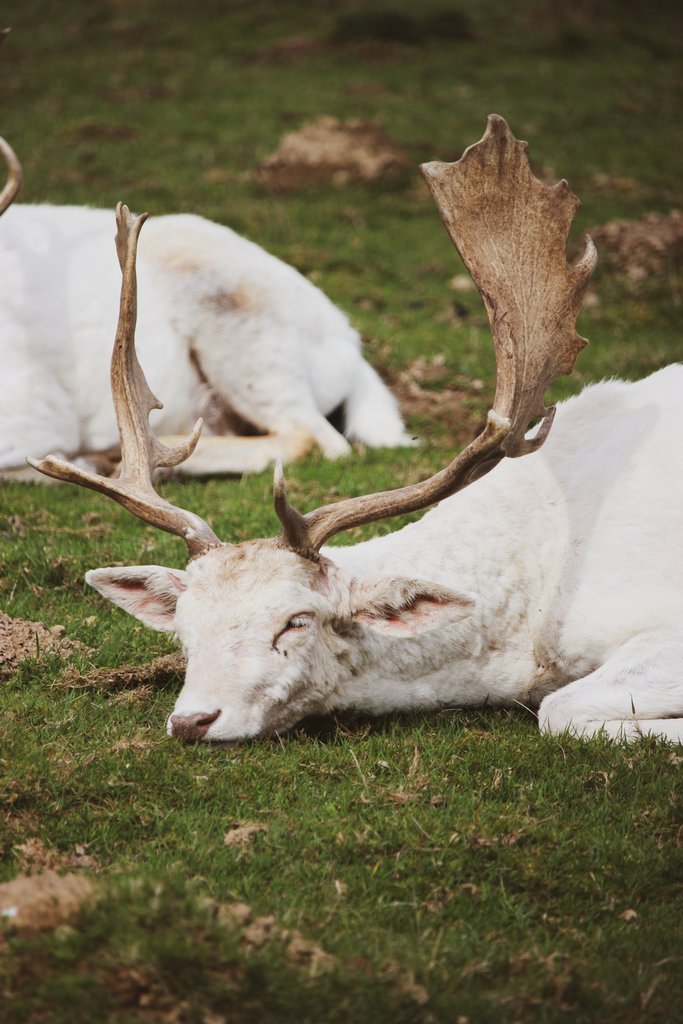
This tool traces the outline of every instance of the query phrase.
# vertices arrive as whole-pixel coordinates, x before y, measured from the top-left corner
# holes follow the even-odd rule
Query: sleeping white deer
[[[394,398],[362,354],[359,336],[346,317],[317,287],[289,266],[228,228],[190,214],[151,218],[139,253],[141,350],[154,389],[165,396],[166,406],[155,427],[164,435],[185,434],[201,413],[210,431],[179,471],[192,474],[259,472],[279,459],[291,461],[317,445],[330,459],[350,452],[350,440],[376,446],[410,445]],[[48,205],[16,205],[5,215],[0,236],[0,274],[4,293],[0,309],[0,363],[3,369],[3,399],[0,411],[0,475],[20,478],[28,473],[24,458],[60,451],[67,456],[81,455],[97,464],[97,453],[108,452],[117,445],[116,421],[107,390],[106,368],[116,321],[117,283],[110,211]],[[343,434],[325,418],[336,416]]]
[[[121,434],[123,470],[120,480],[105,480],[54,458],[34,464],[45,472],[104,492],[146,521],[185,538],[192,558],[185,571],[154,566],[95,569],[85,577],[102,594],[153,628],[176,632],[187,658],[187,679],[168,722],[169,735],[192,740],[236,741],[289,729],[307,714],[351,707],[375,713],[458,705],[522,705],[537,708],[541,728],[550,732],[632,738],[645,734],[683,741],[683,468],[678,443],[683,367],[671,366],[634,385],[616,381],[596,384],[554,410],[545,408],[543,395],[554,377],[570,371],[584,340],[575,334],[575,317],[597,255],[590,240],[576,265],[566,263],[566,238],[578,202],[564,181],[550,189],[530,174],[525,144],[513,139],[503,118],[491,115],[484,138],[453,164],[427,164],[423,169],[451,236],[483,295],[492,326],[498,373],[495,400],[482,433],[448,466],[421,484],[346,500],[301,515],[287,501],[281,472],[276,471],[275,505],[283,527],[281,537],[224,544],[200,517],[166,503],[151,487],[152,470],[186,457],[197,437],[172,453],[162,448],[149,430],[147,415],[154,403],[135,355],[135,245],[141,223],[120,210],[118,246],[124,279],[112,378]],[[331,536],[351,527],[438,503],[435,509],[398,532],[349,547],[322,547]],[[528,425],[543,417],[533,440],[526,436]]]

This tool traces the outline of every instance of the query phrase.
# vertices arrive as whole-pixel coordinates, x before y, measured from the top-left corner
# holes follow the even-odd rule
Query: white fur
[[[173,569],[169,592],[183,588],[176,606],[149,611],[160,568],[151,566],[149,590],[139,593],[144,567],[135,567],[137,598],[125,589],[125,569],[98,569],[86,577],[101,593],[159,629],[158,614],[178,634],[188,659],[187,680],[173,710],[178,722],[221,710],[216,720],[196,731],[196,738],[234,740],[291,727],[305,714],[349,707],[380,713],[394,710],[480,704],[539,707],[540,727],[549,732],[629,738],[649,734],[683,742],[683,457],[679,443],[683,366],[673,365],[637,383],[602,382],[560,405],[548,440],[538,452],[516,460],[505,460],[491,473],[402,530],[355,546],[326,548],[318,565],[267,539],[220,547],[191,562],[185,574]]]
[[[186,434],[210,398],[190,356],[193,351],[214,396],[270,437],[210,444],[204,443],[182,471],[191,473],[259,471],[279,457],[292,458],[315,442],[329,458],[347,454],[350,443],[324,418],[339,406],[345,405],[347,438],[375,446],[409,444],[394,399],[361,354],[360,339],[343,314],[304,276],[231,230],[190,214],[151,218],[141,233],[138,260],[138,353],[153,392],[164,397],[164,410],[151,418],[158,435]],[[113,239],[115,225],[113,212],[79,207],[14,205],[3,215],[0,233],[0,279],[4,283],[0,312],[0,357],[3,373],[3,401],[0,410],[0,470],[23,466],[26,456],[40,457],[57,450],[69,456],[109,448],[119,440],[108,385],[108,367],[115,331],[120,280]]]

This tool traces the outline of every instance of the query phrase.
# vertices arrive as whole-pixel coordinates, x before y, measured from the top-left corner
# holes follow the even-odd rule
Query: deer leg
[[[301,410],[296,417],[296,424],[309,431],[315,442],[327,458],[332,459],[348,455],[351,451],[351,446],[344,436],[315,408]]]
[[[656,736],[683,744],[683,633],[658,634],[652,633],[638,636],[627,642],[597,670],[549,695],[542,702],[539,709],[539,723],[541,730],[556,735],[565,732],[582,737],[590,737],[601,733],[611,738],[627,741],[643,736]]]
[[[374,368],[363,360],[359,364],[351,389],[344,403],[346,434],[353,441],[359,441],[371,447],[413,446],[417,443],[405,430],[399,411],[397,402],[382,382]]]
[[[201,437],[195,449],[186,461],[174,469],[174,474],[186,476],[237,475],[259,473],[269,468],[279,459],[286,464],[301,458],[316,444],[315,439],[308,431],[301,429],[279,434],[272,434],[250,437],[215,435]],[[158,439],[170,447],[179,443],[182,438],[171,435]]]
[[[273,364],[273,351],[264,355],[266,369],[258,359],[258,346],[246,362],[225,364],[216,358],[213,351],[193,352],[193,361],[200,378],[230,412],[258,429],[262,434],[296,438],[307,434],[329,459],[350,454],[351,448],[349,442],[326,418],[318,407],[305,372],[288,362],[285,356],[291,346],[285,344],[286,338],[282,336],[274,354],[281,359]],[[293,459],[278,454],[274,457],[267,457],[262,469],[280,457],[284,463]],[[190,465],[183,472],[192,472]],[[263,337],[269,332],[264,328]]]
[[[347,440],[326,418],[317,406],[307,383],[291,375],[277,395],[262,392],[255,384],[247,393],[247,398],[237,391],[230,396],[230,405],[238,414],[268,434],[278,436],[294,436],[307,435],[322,451],[326,457],[332,459],[347,455],[351,452],[351,446]]]

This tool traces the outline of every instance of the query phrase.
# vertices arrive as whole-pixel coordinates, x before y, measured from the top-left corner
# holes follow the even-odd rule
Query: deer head
[[[456,624],[468,615],[470,597],[424,580],[391,577],[357,580],[344,573],[320,547],[334,534],[357,525],[421,509],[451,495],[494,468],[505,457],[517,457],[538,449],[548,434],[554,410],[543,405],[546,389],[558,375],[570,372],[585,341],[575,333],[575,317],[597,254],[588,238],[583,257],[573,266],[566,262],[566,239],[578,202],[564,181],[550,188],[537,181],[530,171],[525,144],[514,139],[502,117],[491,115],[483,138],[453,164],[430,163],[422,168],[449,233],[484,298],[493,333],[498,375],[494,402],[483,431],[447,466],[422,483],[338,502],[301,515],[288,501],[281,468],[275,470],[274,503],[283,528],[280,537],[235,544],[222,543],[200,517],[170,505],[153,489],[152,476],[156,467],[174,465],[189,455],[199,435],[200,422],[186,444],[172,451],[162,447],[149,430],[148,413],[157,406],[134,353],[136,240],[145,217],[132,218],[125,206],[117,209],[117,249],[123,274],[119,322],[111,370],[112,390],[121,437],[122,467],[119,479],[102,478],[53,457],[29,463],[50,475],[102,491],[144,520],[184,538],[192,557],[186,571],[154,566],[96,569],[85,577],[100,593],[151,627],[176,632],[187,659],[187,678],[168,723],[170,735],[191,739],[237,740],[287,729],[306,715],[333,707],[345,679],[385,644],[432,632],[445,623]],[[532,440],[524,436],[533,419],[542,421]]]

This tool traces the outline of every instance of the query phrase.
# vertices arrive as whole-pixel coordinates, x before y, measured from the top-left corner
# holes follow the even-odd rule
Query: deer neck
[[[537,670],[529,611],[536,603],[535,596],[542,576],[537,562],[545,556],[536,546],[510,543],[510,509],[503,509],[496,522],[484,517],[485,496],[474,496],[474,491],[443,502],[419,521],[397,532],[353,547],[323,549],[325,554],[348,576],[360,580],[386,575],[423,579],[444,585],[473,598],[473,608],[456,624],[402,639],[379,636],[370,629],[360,627],[351,644],[351,665],[347,678],[334,697],[333,708],[352,707],[379,713],[391,710],[432,707],[445,704],[509,704],[524,697]]]

